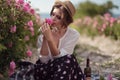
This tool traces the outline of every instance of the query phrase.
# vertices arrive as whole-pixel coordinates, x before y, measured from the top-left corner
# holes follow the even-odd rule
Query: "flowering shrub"
[[[77,27],[80,32],[83,33],[87,33],[89,35],[95,37],[93,36],[100,35],[111,36],[113,39],[118,40],[119,39],[120,41],[120,17],[116,18],[112,17],[109,13],[107,13],[102,16],[100,16],[100,15],[93,18],[92,18],[88,16],[81,19],[78,19],[77,23],[75,23],[76,26],[80,26],[78,27]]]
[[[22,0],[0,0],[0,73],[2,73],[2,75],[7,68],[8,70],[9,65],[11,61],[16,63],[22,58],[24,58],[28,56],[32,56],[32,51],[30,47],[32,47],[30,46],[36,47],[36,40],[39,33],[38,31],[39,27],[38,20],[39,22],[39,16],[36,15],[35,10],[31,7],[29,2]]]

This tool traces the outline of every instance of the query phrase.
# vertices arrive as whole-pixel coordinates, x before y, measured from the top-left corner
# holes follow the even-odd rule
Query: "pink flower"
[[[99,22],[95,21],[93,23],[93,27],[97,27],[98,23]]]
[[[31,27],[28,29],[32,32],[34,32],[34,28],[32,27]]]
[[[16,3],[19,4],[24,4],[24,0],[16,0]]]
[[[25,3],[24,6],[27,6],[30,10],[30,6],[31,7],[29,3]]]
[[[26,6],[24,6],[23,9],[25,12],[29,12],[29,8]]]
[[[11,61],[10,64],[10,66],[8,74],[10,76],[14,73],[16,66],[15,62],[13,61]]]
[[[29,12],[30,8],[30,7],[29,3],[25,3],[23,6],[23,10],[26,12]]]
[[[111,14],[109,13],[105,13],[104,15],[104,19],[107,21],[109,21],[109,20],[111,16]]]
[[[16,67],[16,65],[14,61],[11,61],[10,64],[10,70],[14,70]]]
[[[10,5],[11,1],[9,0],[7,0],[7,4]]]
[[[13,73],[14,75],[14,70],[10,70],[9,68],[8,74],[10,77]]]
[[[53,23],[53,20],[49,18],[46,18],[45,21],[47,23],[50,25],[54,24]]]
[[[31,57],[32,56],[32,52],[29,48],[26,53],[28,57]]]
[[[103,29],[106,29],[107,25],[104,23],[102,26]]]
[[[34,9],[30,9],[30,13],[33,14],[35,14],[35,10]]]
[[[33,27],[33,23],[31,19],[27,24],[29,27]]]
[[[115,18],[111,17],[110,19],[110,23],[113,23],[117,20]]]
[[[25,41],[27,41],[29,40],[29,36],[25,36],[24,40],[25,38]]]
[[[110,74],[108,74],[107,80],[113,80],[111,72]]]
[[[104,17],[111,17],[111,14],[110,13],[106,13],[105,12]]]
[[[11,27],[10,30],[11,33],[15,33],[16,31],[16,26],[15,25]]]

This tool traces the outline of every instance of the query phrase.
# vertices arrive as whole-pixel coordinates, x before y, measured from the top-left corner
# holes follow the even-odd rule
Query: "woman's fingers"
[[[45,26],[46,28],[46,23],[44,23],[42,27],[42,29],[43,33],[46,29]]]
[[[47,22],[46,27],[49,31],[50,27],[48,23]]]
[[[50,28],[48,23],[44,23],[41,27],[41,31],[44,32],[50,29]]]

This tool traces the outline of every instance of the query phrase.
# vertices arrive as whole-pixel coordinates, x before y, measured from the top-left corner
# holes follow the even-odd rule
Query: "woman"
[[[38,44],[40,51],[39,50],[40,55],[40,59],[36,62],[35,71],[35,75],[34,73],[35,80],[82,80],[84,79],[83,74],[76,59],[73,54],[72,54],[77,41],[79,37],[79,33],[75,30],[69,27],[69,24],[73,22],[73,17],[75,13],[75,9],[72,3],[69,1],[68,0],[63,2],[58,0],[57,0],[53,6],[50,14],[52,19],[53,23],[52,25],[47,24],[49,23],[44,22],[41,27],[42,34],[39,36],[38,40]]]

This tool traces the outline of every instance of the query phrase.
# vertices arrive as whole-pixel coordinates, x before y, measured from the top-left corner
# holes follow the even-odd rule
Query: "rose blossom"
[[[49,18],[46,18],[45,21],[47,23],[50,25],[54,24],[53,23],[53,20]]]
[[[9,77],[10,76],[13,74],[16,67],[16,65],[14,61],[11,61],[10,63],[10,67],[8,73]]]
[[[16,65],[14,61],[11,61],[10,64],[10,69],[13,70],[16,68]]]
[[[15,33],[16,31],[16,25],[15,25],[11,27],[10,30],[11,33]]]
[[[25,41],[28,41],[30,39],[29,36],[25,36],[24,40],[25,38]]]
[[[32,56],[32,52],[29,48],[26,53],[28,57],[31,57]]]
[[[35,14],[35,10],[34,9],[30,9],[30,13],[33,14]]]
[[[33,27],[33,21],[31,20],[30,21],[29,20],[27,24],[29,27]]]

